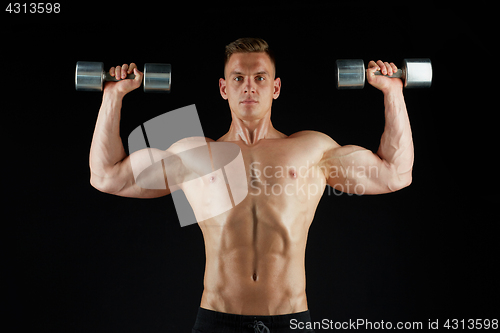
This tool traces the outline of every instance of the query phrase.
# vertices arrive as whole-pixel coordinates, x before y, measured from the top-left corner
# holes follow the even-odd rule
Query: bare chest
[[[247,173],[249,182],[266,182],[272,185],[276,184],[300,181],[304,182],[313,181],[317,177],[323,178],[323,176],[317,172],[318,170],[317,166],[322,156],[320,152],[312,147],[305,145],[298,144],[291,139],[283,140],[269,140],[254,147],[240,146]]]
[[[247,204],[251,205],[258,201],[260,206],[278,204],[284,208],[287,203],[291,205],[311,201],[311,197],[319,199],[323,192],[325,184],[325,177],[317,165],[323,155],[318,149],[302,144],[297,140],[289,139],[281,140],[266,140],[254,146],[248,146],[241,144],[222,142],[211,142],[206,160],[202,162],[206,171],[210,168],[211,172],[204,172],[202,176],[185,182],[182,187],[194,211],[198,221],[207,219],[236,208],[242,201],[246,200]],[[201,155],[193,159],[195,165],[200,163]]]

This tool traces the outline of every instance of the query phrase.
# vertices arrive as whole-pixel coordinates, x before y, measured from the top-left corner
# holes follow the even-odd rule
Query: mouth
[[[241,100],[240,104],[250,105],[259,103],[255,100],[251,99],[246,99],[242,101]]]

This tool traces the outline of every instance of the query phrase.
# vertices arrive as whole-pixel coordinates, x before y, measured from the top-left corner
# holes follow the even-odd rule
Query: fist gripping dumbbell
[[[101,62],[86,62],[80,61],[76,63],[75,80],[75,88],[79,91],[103,91],[104,81],[118,81],[115,77],[104,71],[104,64]],[[170,92],[171,80],[171,65],[169,64],[146,63],[144,66],[144,71],[143,86],[144,92]],[[130,73],[125,79],[134,79],[135,75]]]
[[[426,59],[405,59],[401,68],[391,76],[385,75],[387,78],[398,78],[402,80],[405,88],[427,88],[431,86],[432,78],[432,67],[430,59],[424,58]],[[365,81],[365,67],[362,59],[341,59],[336,61],[336,67],[337,89],[360,89],[364,87]],[[384,75],[380,71],[376,71],[374,75]]]

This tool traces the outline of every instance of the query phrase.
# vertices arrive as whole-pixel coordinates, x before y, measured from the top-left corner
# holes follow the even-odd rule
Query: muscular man
[[[198,223],[203,233],[206,250],[206,264],[203,293],[196,323],[193,332],[220,332],[227,326],[231,332],[289,332],[291,319],[301,322],[310,321],[305,290],[306,284],[304,261],[308,231],[317,206],[327,184],[340,191],[361,194],[378,194],[396,191],[410,185],[412,176],[413,154],[412,134],[402,91],[402,80],[373,75],[378,70],[391,76],[397,69],[393,63],[370,61],[367,71],[367,82],[384,93],[385,115],[385,127],[377,153],[355,145],[341,146],[326,134],[313,131],[303,131],[287,135],[275,129],[271,121],[272,102],[280,96],[281,80],[275,77],[275,61],[266,41],[254,38],[242,38],[226,46],[225,77],[219,80],[220,95],[229,103],[232,119],[229,131],[216,141],[234,143],[241,149],[248,178],[248,194],[244,200],[228,211]],[[159,197],[170,193],[170,188],[150,190],[140,187],[134,180],[131,163],[131,156],[126,156],[119,134],[120,109],[124,95],[140,86],[142,74],[134,64],[110,68],[110,74],[123,79],[133,71],[136,75],[135,79],[106,83],[90,152],[91,184],[100,191],[121,196],[144,198]],[[174,168],[181,174],[192,172],[188,164],[180,160]],[[209,182],[199,182],[198,193],[208,193]],[[206,139],[209,144],[214,140]]]

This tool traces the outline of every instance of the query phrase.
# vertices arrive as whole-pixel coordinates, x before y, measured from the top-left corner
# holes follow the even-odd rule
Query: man
[[[204,237],[206,250],[206,266],[203,292],[198,315],[193,332],[221,332],[225,329],[232,332],[290,332],[290,322],[310,322],[305,290],[306,284],[304,262],[308,231],[326,184],[344,192],[362,194],[378,194],[396,191],[410,185],[413,161],[413,145],[410,125],[402,92],[402,80],[374,75],[377,70],[390,76],[398,70],[393,63],[370,61],[367,71],[367,82],[384,93],[385,115],[385,127],[377,154],[355,145],[341,146],[325,134],[313,131],[301,131],[288,136],[274,128],[271,119],[272,102],[280,96],[281,80],[275,77],[275,61],[266,41],[255,38],[242,38],[226,46],[226,59],[223,78],[219,80],[220,95],[229,103],[232,119],[229,131],[216,141],[234,143],[241,149],[249,184],[248,194],[244,200],[226,212],[199,222]],[[116,195],[141,198],[162,196],[170,193],[170,189],[147,189],[140,187],[134,179],[131,156],[126,156],[119,134],[120,109],[124,95],[140,86],[142,74],[134,64],[110,68],[111,75],[124,79],[128,73],[135,73],[136,79],[106,83],[90,153],[91,184],[99,190]],[[180,159],[174,168],[181,176],[191,172],[190,163]],[[210,181],[199,183],[197,191],[209,195],[210,182],[222,180],[211,177]],[[201,206],[201,202],[195,202],[192,206]],[[213,140],[207,139],[208,144],[213,144]]]

